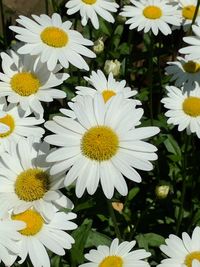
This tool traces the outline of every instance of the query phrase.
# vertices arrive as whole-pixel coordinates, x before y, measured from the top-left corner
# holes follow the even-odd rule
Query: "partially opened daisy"
[[[65,5],[67,9],[67,14],[69,15],[73,14],[77,12],[80,12],[82,25],[85,26],[88,22],[90,19],[95,29],[99,29],[99,24],[98,15],[104,19],[109,22],[114,23],[114,18],[111,14],[111,12],[117,12],[117,8],[120,6],[114,1],[106,0],[69,0],[71,1],[67,1],[66,5]]]
[[[44,133],[44,129],[36,125],[43,123],[45,121],[42,119],[36,119],[36,118],[32,116],[28,116],[28,114],[24,115],[24,113],[19,107],[14,104],[9,104],[11,105],[7,106],[6,101],[4,97],[3,97],[1,98],[0,99],[0,123],[4,124],[5,126],[3,127],[7,126],[7,131],[5,127],[3,133],[1,129],[0,130],[0,156],[3,151],[9,151],[10,142],[14,142],[17,143],[19,139],[23,136],[24,137],[33,136],[37,138],[41,138],[42,137]]]
[[[195,35],[195,36],[184,37],[183,39],[183,41],[190,45],[180,49],[179,52],[183,54],[186,54],[186,58],[189,60],[195,60],[195,59],[199,60],[200,58],[200,25],[192,25],[192,29]]]
[[[117,238],[112,241],[110,247],[103,245],[98,246],[97,249],[93,249],[88,252],[85,256],[85,258],[91,262],[79,265],[79,267],[109,267],[113,266],[118,267],[126,267],[135,266],[146,267],[150,267],[149,263],[148,262],[143,259],[145,259],[151,255],[152,254],[148,252],[144,249],[138,249],[131,251],[135,245],[137,241],[130,241],[132,242],[125,241],[119,244],[119,240]]]
[[[75,92],[79,95],[89,95],[93,97],[98,93],[101,93],[103,97],[105,102],[107,102],[111,97],[116,95],[120,93],[125,97],[123,98],[129,98],[136,95],[138,91],[134,90],[130,90],[132,89],[126,85],[126,80],[118,81],[114,78],[112,73],[109,74],[108,79],[101,70],[97,70],[97,72],[93,71],[90,77],[84,77],[84,78],[91,86],[92,87],[80,86],[76,86],[77,92]],[[136,100],[133,100],[138,104],[140,104],[140,101]]]
[[[130,24],[129,29],[137,28],[139,32],[144,29],[145,34],[151,30],[156,36],[160,30],[165,36],[172,33],[171,29],[169,24],[177,26],[180,26],[181,22],[181,17],[176,5],[175,6],[171,5],[168,1],[164,0],[144,0],[138,1],[134,0],[130,0],[131,5],[124,6],[120,15],[125,17],[129,17],[125,24]]]
[[[178,88],[174,86],[167,86],[166,88],[168,92],[166,97],[161,100],[161,101],[168,110],[165,114],[169,119],[167,121],[168,124],[178,125],[178,131],[183,131],[185,128],[188,134],[192,133],[196,133],[199,138],[200,138],[200,86],[197,84],[195,89],[191,91],[187,90],[184,93],[183,90]]]
[[[161,267],[181,267],[179,266],[188,267],[196,267],[200,266],[200,242],[199,244],[200,236],[200,228],[198,225],[193,231],[191,238],[186,232],[182,232],[182,239],[177,236],[173,234],[170,234],[169,237],[165,241],[166,244],[160,246],[161,251],[168,257],[167,259],[163,259],[159,265],[156,266]]]
[[[56,212],[53,218],[49,221],[45,220],[45,218],[39,213],[33,209],[30,209],[20,214],[12,215],[13,221],[23,221],[26,225],[23,229],[19,231],[20,235],[20,240],[18,245],[20,250],[18,256],[22,258],[19,262],[21,265],[29,255],[29,257],[34,267],[40,267],[38,266],[46,267],[50,267],[50,260],[46,249],[47,249],[58,255],[62,256],[66,254],[64,249],[71,249],[73,243],[75,242],[71,235],[64,231],[73,230],[77,228],[77,225],[70,221],[76,218],[76,214],[72,213]]]
[[[178,3],[179,10],[180,10],[183,21],[182,24],[184,29],[187,30],[190,28],[194,15],[197,4],[197,0],[179,0]],[[200,15],[198,12],[195,21],[196,22],[198,23],[200,20]]]
[[[72,208],[72,202],[64,195],[58,189],[63,187],[64,174],[54,175],[50,175],[49,170],[52,164],[46,162],[46,157],[49,153],[49,145],[46,143],[38,143],[33,141],[33,139],[26,139],[22,138],[17,145],[11,146],[11,151],[8,153],[4,153],[1,155],[0,170],[1,181],[0,192],[0,214],[12,209],[14,213],[22,212],[32,207],[46,217],[50,219],[53,215],[54,205],[58,208]]]
[[[44,14],[40,15],[41,16],[32,15],[35,21],[32,20],[24,16],[19,16],[20,18],[16,21],[24,27],[16,26],[10,26],[10,29],[17,33],[16,38],[25,43],[18,51],[21,54],[39,55],[41,62],[47,62],[47,66],[50,71],[54,70],[58,61],[63,67],[68,68],[70,63],[78,68],[82,69],[89,70],[88,65],[81,55],[91,58],[95,58],[95,54],[85,46],[92,46],[93,42],[89,40],[84,38],[79,32],[71,29],[72,23],[69,21],[62,22],[60,14],[55,13],[50,17]]]
[[[17,242],[20,238],[20,233],[19,235],[18,231],[24,228],[25,224],[24,222],[13,221],[8,218],[0,218],[0,262],[1,264],[1,260],[5,265],[6,266],[11,266],[15,261],[19,252],[19,243]]]
[[[196,87],[196,83],[200,84],[200,60],[191,61],[186,59],[182,57],[177,57],[177,61],[169,62],[168,63],[169,66],[165,69],[167,73],[167,74],[171,75],[171,81],[175,81],[175,86],[179,87],[183,86],[183,90],[192,90]]]
[[[159,133],[158,127],[148,127],[134,128],[139,124],[144,110],[140,108],[135,108],[135,104],[124,99],[122,95],[114,96],[105,104],[102,95],[98,94],[93,97],[89,96],[80,96],[73,105],[73,110],[76,116],[76,120],[65,116],[57,116],[53,117],[53,121],[46,122],[44,126],[55,134],[45,137],[45,141],[60,148],[53,152],[47,157],[47,161],[56,162],[50,172],[55,173],[69,169],[65,179],[66,187],[76,181],[76,196],[81,197],[87,188],[88,194],[94,194],[100,182],[104,193],[107,198],[111,198],[114,193],[114,187],[121,195],[125,195],[129,192],[123,175],[134,182],[141,182],[141,178],[139,174],[134,168],[149,171],[154,167],[149,161],[157,159],[156,151],[156,147],[142,140]]]
[[[51,102],[55,98],[63,98],[67,96],[64,91],[53,88],[63,83],[63,81],[67,79],[69,75],[65,73],[58,73],[59,69],[58,65],[51,73],[47,68],[46,63],[41,63],[41,61],[34,56],[26,55],[17,55],[14,51],[10,51],[11,56],[5,53],[1,53],[2,61],[2,68],[5,73],[0,73],[0,87],[1,89],[0,96],[6,96],[9,103],[18,103],[23,110],[29,112],[27,113],[33,112],[38,115],[42,117],[44,111],[41,102]]]

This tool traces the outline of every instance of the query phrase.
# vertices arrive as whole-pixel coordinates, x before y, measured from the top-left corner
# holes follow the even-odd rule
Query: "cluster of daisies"
[[[186,130],[187,134],[195,133],[200,139],[200,51],[200,25],[198,22],[197,25],[192,25],[192,29],[195,35],[182,38],[186,43],[190,45],[180,49],[179,52],[186,55],[184,57],[178,56],[177,61],[169,62],[166,68],[166,73],[171,76],[171,81],[175,85],[165,87],[167,91],[167,96],[162,99],[161,101],[168,110],[165,114],[168,118],[167,122],[174,125],[178,125],[178,130],[181,131]]]
[[[17,21],[20,26],[11,26],[10,29],[17,33],[16,38],[21,41],[18,51],[11,50],[1,53],[2,69],[0,76],[0,225],[0,260],[7,266],[11,266],[16,260],[20,265],[29,257],[34,267],[50,267],[49,251],[61,256],[65,254],[65,249],[70,249],[75,241],[68,232],[78,227],[73,221],[77,216],[72,211],[74,203],[60,190],[71,185],[75,187],[75,194],[79,199],[86,192],[92,196],[100,186],[106,198],[111,199],[116,189],[122,196],[128,195],[127,179],[137,183],[142,182],[138,170],[149,171],[153,169],[152,161],[157,159],[155,146],[146,141],[160,132],[158,127],[140,127],[143,111],[140,101],[132,98],[138,93],[126,85],[126,80],[117,81],[111,72],[107,78],[101,70],[92,71],[89,77],[83,77],[89,86],[76,86],[76,96],[68,103],[68,107],[60,109],[60,114],[45,122],[44,117],[45,111],[43,102],[49,103],[56,99],[66,98],[65,92],[56,88],[69,78],[69,74],[62,69],[68,69],[70,64],[80,69],[89,70],[89,66],[84,57],[91,59],[97,56],[89,47],[94,44],[73,28],[70,21],[63,22],[59,14],[55,13],[50,17],[46,15],[32,15],[33,20],[21,15]],[[191,24],[197,0],[185,0],[172,2],[163,0],[145,0],[137,1],[131,0],[132,6],[125,5],[120,15],[130,18],[125,22],[130,25],[130,29],[137,28],[147,33],[150,29],[156,36],[159,30],[164,34],[171,34],[171,29],[168,24],[178,27]],[[170,117],[170,122],[177,124],[181,120],[180,129],[186,128],[200,137],[200,133],[197,129],[199,114],[199,79],[197,73],[200,69],[198,61],[189,61],[180,57],[179,62],[168,68],[169,73],[174,73],[173,67],[180,68],[173,77],[181,88],[169,87],[169,97],[162,100],[166,107],[174,110],[167,113]],[[135,245],[135,241],[119,243],[119,239],[114,239],[109,247],[101,245],[84,256],[91,262],[80,265],[86,267],[124,267],[135,266],[148,267],[149,263],[145,260],[151,254],[143,249],[131,251]],[[171,264],[184,264],[188,267],[199,264],[200,254],[199,247],[200,229],[196,227],[191,238],[183,232],[183,241],[172,234],[166,241],[166,245],[161,246],[161,250],[172,259],[164,260],[162,265]],[[70,15],[80,11],[81,21],[84,27],[90,19],[95,29],[99,28],[99,16],[113,24],[114,18],[110,13],[117,12],[119,5],[113,1],[105,0],[71,0],[66,3],[67,13]],[[192,26],[197,37],[187,37],[185,41],[197,47],[200,33],[198,26]],[[192,52],[191,59],[197,58],[199,51],[189,47],[182,52]],[[177,250],[176,241],[182,249]],[[178,255],[181,262],[174,261]],[[177,98],[181,103],[177,109]]]
[[[70,249],[75,241],[68,231],[76,229],[77,225],[72,221],[77,216],[72,212],[73,204],[61,190],[72,184],[75,188],[76,197],[81,197],[85,191],[92,196],[100,185],[104,194],[108,199],[112,198],[115,188],[123,197],[129,193],[125,178],[137,183],[141,182],[141,177],[137,170],[149,171],[153,169],[152,161],[157,159],[155,146],[147,142],[147,138],[154,136],[160,131],[157,127],[139,127],[143,112],[140,101],[132,98],[137,92],[126,85],[126,80],[117,81],[111,72],[107,78],[101,70],[93,71],[89,77],[84,77],[89,87],[76,86],[77,95],[68,104],[68,108],[60,108],[60,114],[49,121],[44,121],[45,110],[43,102],[47,103],[57,99],[62,99],[67,96],[63,91],[56,88],[69,78],[69,74],[64,72],[63,68],[67,69],[70,63],[80,69],[90,70],[83,56],[93,59],[96,55],[87,47],[93,45],[92,41],[85,38],[77,31],[73,29],[70,21],[63,22],[59,14],[54,13],[51,17],[44,15],[39,16],[33,15],[33,20],[22,15],[17,21],[20,26],[10,26],[12,30],[17,33],[16,38],[21,41],[18,51],[10,50],[1,53],[2,65],[2,71],[0,75],[0,178],[0,259],[7,266],[11,266],[16,260],[21,264],[29,257],[34,267],[50,267],[49,251],[61,256],[65,254],[65,249]],[[142,249],[130,252],[136,241],[119,243],[115,238],[110,248],[103,246],[98,248],[99,257],[93,250],[85,257],[94,262],[94,265],[103,267],[110,266],[128,266],[132,261],[145,267],[149,264],[142,260],[151,254]],[[106,1],[102,1],[107,3],[108,8],[113,5]]]
[[[125,23],[130,25],[130,30],[137,28],[138,31],[144,30],[146,32],[152,31],[154,35],[157,35],[159,31],[165,35],[171,34],[173,29],[176,29],[183,26],[184,30],[188,30],[192,22],[194,16],[197,3],[197,0],[135,0],[125,1],[125,0],[121,2],[130,2],[130,5],[124,5],[122,9],[119,14],[127,19]],[[99,21],[98,16],[111,23],[114,23],[114,18],[111,13],[115,13],[119,10],[119,5],[113,1],[103,0],[69,0],[66,4],[67,12],[68,16],[79,12],[81,17],[81,22],[84,27],[88,22],[90,20],[95,29],[99,29]],[[198,13],[196,21],[197,23],[200,17]]]

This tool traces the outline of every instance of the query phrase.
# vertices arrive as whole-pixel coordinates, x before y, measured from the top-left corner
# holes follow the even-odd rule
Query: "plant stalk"
[[[112,206],[112,205],[111,201],[107,200],[109,212],[110,216],[112,220],[115,231],[116,236],[119,240],[120,242],[122,239],[121,234],[118,226],[117,221],[114,210]]]

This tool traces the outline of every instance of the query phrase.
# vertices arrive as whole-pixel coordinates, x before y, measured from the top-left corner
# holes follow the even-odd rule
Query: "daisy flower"
[[[90,50],[86,46],[92,46],[93,42],[89,40],[84,38],[79,32],[71,29],[72,23],[69,21],[62,22],[60,14],[55,13],[50,17],[44,14],[40,15],[41,16],[32,15],[35,21],[32,20],[24,16],[20,16],[16,21],[23,26],[23,28],[19,26],[10,26],[10,29],[17,33],[16,38],[25,43],[20,49],[19,47],[18,53],[23,54],[38,55],[42,63],[46,62],[47,66],[50,71],[54,70],[58,61],[64,68],[68,68],[70,63],[80,69],[90,70],[86,62],[83,58],[82,55],[86,56],[93,59],[96,55]]]
[[[183,38],[184,42],[185,42],[190,45],[186,47],[180,49],[179,52],[183,54],[186,54],[186,58],[189,60],[195,60],[195,59],[199,60],[200,58],[200,25],[192,25],[192,29],[194,33],[197,36],[193,36],[185,37]]]
[[[123,7],[122,11],[119,15],[130,18],[126,22],[126,24],[130,24],[129,29],[137,28],[140,32],[143,28],[145,33],[151,30],[156,36],[160,30],[165,36],[172,33],[171,29],[168,24],[174,25],[179,27],[181,23],[181,18],[179,13],[177,10],[177,6],[170,5],[168,1],[164,0],[144,0],[138,1],[134,0],[130,0],[133,6],[128,5]]]
[[[93,97],[94,97],[96,93],[100,93],[103,97],[105,102],[107,102],[111,97],[121,93],[123,94],[124,98],[129,98],[136,95],[138,91],[132,90],[131,89],[131,88],[126,86],[126,81],[124,80],[120,81],[116,81],[111,72],[108,77],[108,79],[101,70],[97,70],[97,72],[93,71],[90,77],[84,77],[84,79],[92,86],[90,87],[82,86],[78,86],[75,88],[79,91],[75,92],[79,95],[89,95]],[[138,104],[140,104],[140,101],[134,100]]]
[[[110,246],[110,247],[103,245],[98,246],[97,249],[93,249],[88,252],[85,256],[86,259],[90,261],[90,263],[87,263],[79,265],[79,267],[112,267],[110,266],[123,267],[135,266],[146,267],[150,267],[149,263],[144,260],[144,259],[148,257],[152,254],[144,249],[139,249],[132,251],[131,251],[135,245],[137,241],[130,241],[132,242],[125,241],[120,244],[119,245],[119,241],[116,237],[112,242]]]
[[[20,238],[20,233],[19,235],[18,231],[24,228],[25,224],[22,222],[14,221],[10,220],[7,218],[1,218],[0,221],[0,262],[1,264],[1,260],[5,265],[6,266],[11,266],[15,261],[17,257],[16,253],[19,253],[19,249],[18,242],[17,242]]]
[[[44,120],[42,119],[37,119],[34,117],[28,117],[29,113],[25,115],[19,107],[14,104],[9,104],[11,105],[7,106],[6,101],[4,97],[3,97],[1,98],[0,99],[0,123],[1,123],[8,127],[6,132],[4,128],[4,131],[0,130],[0,154],[5,151],[9,151],[10,142],[14,142],[17,143],[19,139],[23,136],[24,137],[33,136],[37,138],[41,138],[45,131],[41,127],[35,126],[44,122]]]
[[[183,86],[184,91],[187,90],[192,90],[196,87],[196,83],[200,84],[200,60],[190,61],[186,59],[181,57],[177,57],[177,61],[169,62],[167,63],[169,66],[165,68],[166,71],[168,75],[171,75],[171,81],[175,81],[175,86],[179,87]]]
[[[189,92],[187,91],[183,92],[183,90],[178,88],[174,86],[167,86],[166,88],[168,92],[166,97],[161,100],[161,101],[168,110],[165,114],[169,118],[167,121],[168,124],[178,125],[178,131],[183,131],[185,128],[188,134],[192,133],[196,133],[199,139],[200,137],[200,86],[197,84],[195,89]]]
[[[67,116],[57,116],[53,117],[53,121],[47,121],[44,126],[55,134],[45,137],[46,142],[59,147],[47,157],[47,161],[56,163],[51,169],[51,173],[55,173],[70,169],[67,174],[65,180],[65,187],[76,181],[76,196],[81,197],[86,189],[90,195],[94,194],[100,181],[104,193],[107,198],[112,198],[115,187],[121,195],[127,195],[128,189],[123,175],[134,182],[141,182],[141,178],[139,174],[134,168],[149,171],[154,167],[149,161],[157,159],[157,155],[154,153],[157,149],[152,145],[142,140],[155,135],[160,131],[157,127],[150,127],[134,128],[138,125],[143,114],[143,109],[139,108],[135,108],[135,104],[124,99],[122,95],[114,96],[105,104],[102,95],[96,94],[93,99],[91,96],[80,96],[72,107],[77,119],[68,118]]]
[[[65,73],[58,73],[59,69],[58,65],[51,73],[47,68],[46,63],[43,63],[35,57],[28,55],[19,55],[11,50],[11,56],[5,53],[1,53],[2,61],[2,68],[5,73],[0,73],[0,85],[1,89],[0,96],[8,96],[8,102],[13,103],[19,104],[24,111],[33,112],[41,117],[43,117],[44,110],[40,102],[42,101],[47,102],[51,102],[55,98],[66,98],[66,93],[60,90],[53,88],[63,83],[63,81],[67,79],[69,75]]]
[[[160,248],[163,253],[170,258],[164,259],[163,259],[159,265],[156,266],[161,267],[179,267],[181,266],[186,267],[190,267],[194,266],[198,267],[200,264],[200,246],[199,242],[200,238],[200,227],[197,226],[193,231],[192,236],[191,238],[186,232],[182,232],[182,239],[177,236],[173,234],[168,235],[170,236],[165,241],[166,245],[161,245]]]
[[[111,12],[117,12],[117,7],[118,9],[119,5],[113,1],[107,0],[71,0],[66,3],[67,13],[69,15],[71,15],[79,11],[82,19],[81,20],[82,25],[85,26],[88,22],[90,19],[95,29],[99,29],[99,24],[98,15],[104,19],[109,22],[114,23],[114,18],[111,14]]]
[[[179,0],[178,5],[178,10],[180,10],[183,21],[182,23],[184,30],[188,30],[190,28],[194,15],[197,4],[197,0]],[[198,13],[195,21],[197,24],[199,20],[200,22],[200,16]]]
[[[59,208],[72,208],[72,202],[64,195],[58,189],[63,187],[64,174],[52,175],[49,174],[49,170],[52,165],[46,162],[46,158],[49,153],[49,145],[46,143],[37,143],[33,141],[33,139],[28,140],[23,138],[19,141],[18,145],[14,145],[11,149],[10,153],[3,153],[1,157],[0,174],[1,178],[0,195],[0,214],[13,209],[14,213],[24,212],[26,210],[32,207],[44,216],[48,218],[53,217],[53,210],[55,205]]]
[[[26,210],[28,211],[17,214],[10,216],[14,222],[15,220],[24,222],[26,225],[23,229],[19,231],[20,235],[19,247],[20,251],[18,255],[21,259],[18,264],[22,264],[28,255],[34,267],[40,267],[38,266],[46,267],[50,267],[50,262],[48,254],[46,248],[56,254],[61,256],[65,255],[65,249],[71,249],[72,245],[75,241],[66,231],[76,229],[77,225],[70,221],[76,218],[76,214],[72,213],[56,212],[53,218],[49,222],[39,213],[33,209]]]

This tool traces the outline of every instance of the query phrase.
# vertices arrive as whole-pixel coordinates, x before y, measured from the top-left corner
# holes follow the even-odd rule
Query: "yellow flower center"
[[[12,90],[21,96],[29,96],[36,93],[41,85],[39,80],[36,76],[31,73],[27,72],[21,72],[23,73],[18,73],[14,75],[11,79],[10,83]]]
[[[182,106],[183,107],[183,111],[188,115],[192,117],[195,117],[200,116],[200,98],[198,97],[189,97],[185,99]]]
[[[97,0],[82,0],[82,2],[86,4],[91,5],[95,4]]]
[[[200,64],[197,63],[193,61],[190,61],[186,62],[183,66],[183,68],[186,72],[191,73],[196,73],[200,71]]]
[[[117,256],[107,256],[99,265],[98,267],[122,267],[123,265],[123,261],[121,257]]]
[[[186,19],[192,20],[195,12],[196,6],[192,5],[187,5],[189,6],[185,6],[182,10],[182,16]]]
[[[114,131],[110,128],[106,126],[97,126],[89,129],[83,136],[81,142],[81,148],[83,155],[93,160],[99,161],[103,161],[108,160],[114,156],[117,152],[119,143],[118,137]]]
[[[196,252],[192,252],[186,256],[184,263],[187,267],[192,267],[192,261],[195,259],[199,261],[200,263],[200,251],[194,251]]]
[[[49,175],[42,170],[40,169],[29,169],[25,171],[24,171],[18,175],[15,184],[15,192],[19,198],[20,199],[28,202],[36,200],[41,199],[48,190],[49,188]]]
[[[60,48],[66,46],[69,40],[68,34],[63,30],[57,27],[47,27],[41,32],[40,36],[42,41],[49,46],[56,48]]]
[[[0,122],[6,125],[10,128],[7,132],[3,133],[0,133],[0,138],[4,138],[8,136],[13,132],[15,127],[15,123],[13,117],[11,115],[7,114],[5,117],[1,118],[0,117]]]
[[[159,19],[162,15],[162,11],[159,7],[155,6],[151,5],[153,6],[146,6],[148,7],[144,8],[143,13],[144,16],[149,19]]]
[[[41,215],[37,212],[33,210],[28,210],[24,212],[19,214],[13,215],[12,214],[12,219],[22,221],[26,223],[26,228],[23,229],[19,231],[22,235],[31,236],[36,235],[41,229],[44,223],[44,220]]]
[[[116,95],[116,93],[114,91],[106,89],[106,91],[105,89],[102,93],[103,99],[104,97],[104,102],[106,103],[111,97]]]

